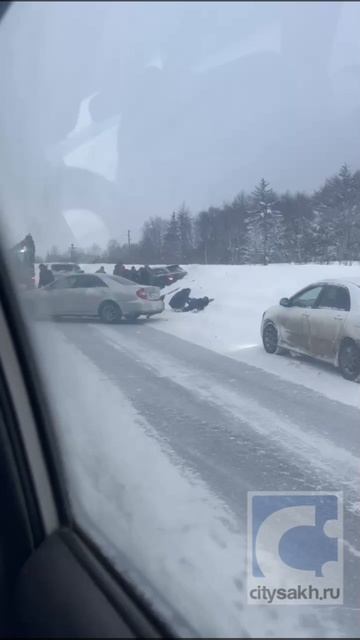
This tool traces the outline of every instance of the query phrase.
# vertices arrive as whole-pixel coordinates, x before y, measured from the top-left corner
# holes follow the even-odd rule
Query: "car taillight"
[[[146,300],[148,299],[148,295],[147,291],[143,288],[136,290],[136,295],[140,298]]]

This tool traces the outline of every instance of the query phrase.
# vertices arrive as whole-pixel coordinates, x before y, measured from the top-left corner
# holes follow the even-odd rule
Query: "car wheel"
[[[338,361],[340,370],[343,377],[348,380],[354,381],[360,374],[360,350],[354,342],[350,340],[346,340],[341,346],[339,354],[339,359]]]
[[[113,324],[119,322],[122,316],[121,310],[117,304],[111,301],[103,303],[100,307],[99,311],[99,315],[102,321],[108,324]]]
[[[286,353],[286,350],[278,346],[278,332],[275,326],[272,322],[268,322],[264,327],[262,336],[264,349],[268,353],[281,355]]]

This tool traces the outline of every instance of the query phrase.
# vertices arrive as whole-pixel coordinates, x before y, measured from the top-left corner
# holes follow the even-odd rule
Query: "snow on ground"
[[[360,263],[349,266],[333,264],[329,265],[309,264],[305,265],[283,264],[265,266],[259,265],[187,265],[188,276],[168,289],[171,291],[177,287],[191,287],[191,295],[198,297],[206,295],[215,299],[204,312],[184,314],[173,312],[167,304],[164,313],[152,321],[151,326],[189,341],[239,360],[277,375],[291,382],[303,385],[331,398],[360,408],[360,389],[358,384],[345,381],[332,366],[307,358],[271,355],[266,353],[261,345],[260,326],[263,311],[279,301],[281,297],[289,296],[308,284],[325,278],[354,276],[360,278]],[[84,264],[80,266],[87,272],[94,272],[99,268],[99,264]],[[114,265],[105,265],[106,272],[112,273]]]
[[[91,534],[120,567],[122,553],[135,568],[185,619],[191,627],[203,636],[259,636],[303,637],[303,615],[291,607],[280,613],[263,609],[260,616],[257,608],[245,605],[246,592],[244,588],[246,547],[244,538],[239,531],[239,524],[230,509],[210,491],[198,475],[184,468],[174,454],[159,438],[151,426],[135,409],[116,384],[111,380],[73,344],[69,343],[60,331],[46,322],[34,329],[46,379],[51,381],[48,390],[58,425],[57,434],[59,438],[75,511]],[[337,636],[339,630],[328,624],[327,630],[331,636]],[[152,589],[147,587],[147,597],[155,597]],[[189,635],[189,630],[182,629],[184,635]]]
[[[285,455],[292,459],[296,449],[296,455],[302,459],[302,464],[310,468],[321,470],[323,477],[327,477],[330,484],[335,482],[340,486],[346,486],[354,501],[358,498],[358,480],[359,460],[349,441],[340,446],[329,437],[314,429],[312,425],[307,428],[301,427],[294,421],[290,415],[282,416],[273,410],[268,409],[261,404],[261,393],[256,400],[251,398],[239,387],[235,390],[230,388],[226,381],[222,383],[216,382],[210,371],[208,375],[198,371],[195,366],[192,370],[165,352],[161,354],[158,349],[152,349],[150,344],[147,349],[140,349],[136,339],[127,338],[126,345],[119,343],[119,336],[115,328],[96,325],[95,329],[116,349],[122,352],[126,351],[149,369],[162,377],[171,380],[196,396],[214,405],[224,408],[234,416],[234,425],[239,424],[239,434],[242,429],[242,421],[246,421],[254,430],[276,442],[278,447],[285,450]]]
[[[301,265],[281,264],[264,266],[259,265],[229,266],[222,265],[212,266],[194,265],[186,267],[189,275],[181,281],[181,286],[191,287],[191,295],[196,297],[205,295],[216,299],[203,312],[184,314],[172,312],[167,305],[167,311],[152,326],[228,356],[235,358],[280,376],[288,381],[304,385],[331,398],[360,408],[360,389],[358,384],[347,382],[333,367],[309,359],[287,356],[268,355],[261,346],[260,325],[263,311],[279,301],[281,297],[289,296],[308,284],[325,278],[342,277],[360,277],[360,265],[347,266],[341,265]]]

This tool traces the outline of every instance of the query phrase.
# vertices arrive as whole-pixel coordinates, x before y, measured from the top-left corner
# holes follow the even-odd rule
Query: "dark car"
[[[83,271],[79,265],[75,263],[70,262],[68,263],[55,263],[50,266],[51,270],[55,278],[65,275],[75,274],[81,274],[85,272]]]
[[[167,269],[174,282],[179,280],[183,278],[187,275],[187,271],[183,269],[180,265],[174,264],[176,265],[167,265]]]
[[[158,286],[162,288],[173,284],[184,277],[188,273],[178,265],[170,265],[162,267],[151,267],[152,280],[152,284]]]
[[[175,281],[168,271],[167,267],[151,267],[151,284],[163,288],[166,286],[170,285]]]

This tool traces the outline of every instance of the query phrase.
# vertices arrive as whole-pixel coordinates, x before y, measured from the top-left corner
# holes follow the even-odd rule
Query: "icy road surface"
[[[87,451],[88,480],[83,487],[88,500],[96,500],[89,492],[95,476],[98,490],[119,510],[115,473],[124,482],[122,455],[131,467],[134,496],[129,485],[127,510],[142,508],[138,497],[149,492],[148,510],[153,513],[153,522],[140,525],[136,518],[132,523],[132,536],[139,532],[138,542],[142,550],[151,537],[150,556],[161,546],[161,566],[170,577],[174,551],[167,532],[177,535],[176,549],[181,558],[176,566],[179,582],[173,582],[179,608],[194,629],[214,635],[270,635],[319,637],[324,636],[358,637],[360,579],[360,522],[359,477],[360,426],[358,409],[331,399],[265,371],[160,331],[158,319],[148,321],[109,327],[96,322],[60,322],[50,328],[64,340],[64,350],[60,345],[58,358],[68,362],[68,385],[77,366],[85,388],[71,387],[67,401],[78,401],[79,425],[72,425],[74,436]],[[246,507],[247,491],[344,491],[345,569],[345,605],[336,607],[294,606],[248,607],[244,588],[244,548],[246,536]],[[137,439],[130,436],[131,412],[143,422],[143,438],[156,442],[170,467],[177,470],[188,488],[188,500],[179,494],[180,480],[175,480],[166,470],[161,478],[151,479],[151,460],[162,469],[159,460],[144,452]],[[164,590],[164,577],[158,566],[147,567],[147,574],[160,590]],[[88,424],[92,418],[81,419],[87,409],[98,420],[89,446]],[[90,448],[96,447],[99,440],[99,449],[109,447],[109,464]],[[206,518],[199,523],[198,498],[206,508]],[[204,591],[204,574],[209,582],[217,581],[216,589]],[[46,344],[47,323],[38,323],[42,330],[42,343]],[[211,547],[215,540],[221,551],[219,558]],[[110,537],[110,521],[100,525]],[[93,367],[96,387],[88,377]],[[195,529],[203,531],[199,539],[193,537]],[[209,602],[198,608],[198,597]],[[220,609],[216,615],[214,607],[218,596]],[[188,597],[178,598],[183,588]],[[205,544],[207,528],[212,535]],[[187,542],[185,534],[192,531]]]

